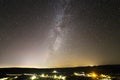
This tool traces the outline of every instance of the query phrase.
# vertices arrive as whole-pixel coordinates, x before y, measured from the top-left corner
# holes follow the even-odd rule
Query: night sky
[[[37,67],[41,68],[54,67],[71,67],[80,66],[97,65],[116,64],[120,64],[120,0],[0,0],[0,67]]]

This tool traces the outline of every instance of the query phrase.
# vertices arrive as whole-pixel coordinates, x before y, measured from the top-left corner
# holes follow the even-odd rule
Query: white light
[[[58,73],[55,69],[52,73]]]
[[[56,77],[58,76],[54,75],[54,79],[58,78]]]
[[[62,79],[65,80],[66,78],[67,77],[63,76]]]
[[[94,67],[94,65],[90,65],[90,67]]]
[[[33,80],[37,78],[34,74],[31,78],[31,80]]]
[[[45,74],[42,74],[39,76],[44,77],[45,77]]]
[[[16,79],[19,77],[17,76],[13,77]]]
[[[0,80],[7,80],[9,78],[1,78]]]

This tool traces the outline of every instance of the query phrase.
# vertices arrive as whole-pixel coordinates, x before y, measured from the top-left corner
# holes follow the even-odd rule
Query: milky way
[[[51,30],[50,34],[50,38],[51,42],[49,46],[51,51],[49,52],[53,53],[57,53],[56,52],[61,46],[61,44],[65,41],[63,39],[65,35],[65,33],[64,35],[65,29],[63,29],[67,26],[64,26],[64,22],[65,23],[69,21],[68,19],[69,19],[67,15],[69,14],[66,14],[66,11],[69,10],[70,6],[70,0],[61,0],[59,1],[58,1],[54,7],[56,15],[55,14],[54,25]]]

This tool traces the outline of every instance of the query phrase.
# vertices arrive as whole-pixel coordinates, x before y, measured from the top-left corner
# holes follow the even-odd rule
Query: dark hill
[[[53,71],[53,70],[57,70],[59,72],[64,73],[62,72],[66,73],[81,72],[90,72],[94,71],[98,73],[104,73],[109,74],[107,73],[116,74],[120,74],[120,65],[101,65],[103,66],[99,66],[89,67],[91,66],[83,67],[76,67],[62,68],[0,68],[0,72],[3,74],[16,74],[20,73],[18,74],[27,73],[44,73],[42,72],[47,73],[49,73]]]

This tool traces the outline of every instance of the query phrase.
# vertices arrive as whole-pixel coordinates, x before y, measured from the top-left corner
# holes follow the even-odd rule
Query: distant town
[[[27,68],[0,68],[0,80],[120,80],[120,65],[105,65],[103,66],[93,66],[83,67],[67,68],[55,68],[43,69]]]

